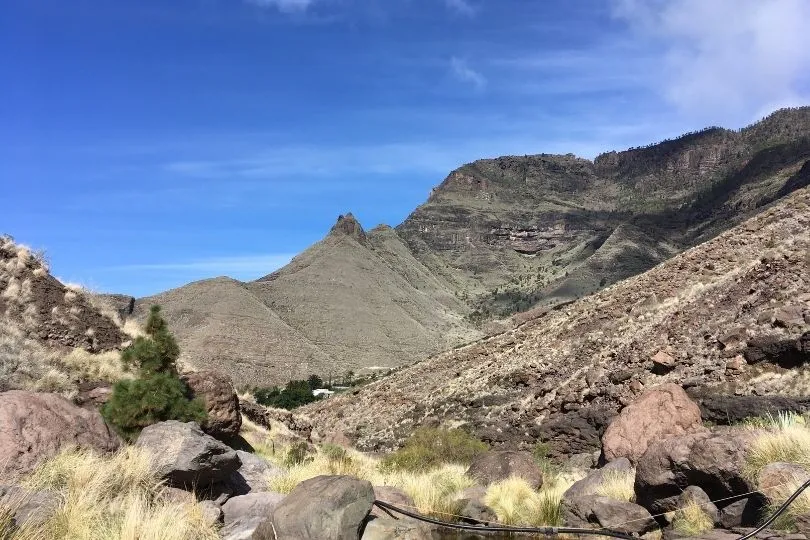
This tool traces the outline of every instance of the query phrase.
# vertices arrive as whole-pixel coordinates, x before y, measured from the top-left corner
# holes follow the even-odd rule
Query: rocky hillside
[[[4,236],[0,238],[0,390],[43,386],[53,390],[74,390],[76,379],[88,374],[88,370],[65,364],[65,357],[77,362],[96,363],[95,354],[116,351],[129,338],[118,324],[117,315],[98,299],[79,289],[66,286],[51,275],[43,258],[24,246],[17,244],[9,237]],[[91,371],[97,371],[97,366],[86,366]]]
[[[186,361],[198,367],[217,367],[231,372],[238,385],[276,384],[314,372],[326,378],[362,368],[402,366],[512,324],[506,318],[533,308],[552,309],[648,269],[746,219],[770,203],[810,183],[810,107],[780,111],[741,131],[712,128],[646,147],[604,154],[591,161],[569,155],[514,156],[473,162],[451,173],[429,198],[395,229],[383,225],[367,232],[351,215],[341,217],[326,237],[294,259],[287,267],[249,284],[223,278],[204,281],[138,301],[135,314],[145,315],[147,305],[160,302],[183,347]]]
[[[465,425],[484,440],[496,446],[527,447],[538,440],[548,442],[555,454],[570,454],[595,450],[605,426],[618,410],[649,386],[677,381],[695,396],[707,396],[703,406],[715,411],[713,422],[728,422],[751,396],[808,396],[810,390],[810,188],[800,189],[752,218],[709,241],[691,248],[649,271],[555,310],[538,309],[522,315],[519,327],[425,360],[351,393],[305,407],[323,439],[347,438],[365,450],[381,450],[397,446],[418,424]],[[756,398],[760,415],[768,398]],[[716,415],[724,401],[733,405]]]

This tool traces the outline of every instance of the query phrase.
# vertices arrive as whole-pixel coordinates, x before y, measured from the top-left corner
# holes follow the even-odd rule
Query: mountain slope
[[[310,370],[326,377],[366,368],[399,366],[481,336],[482,328],[489,332],[524,319],[527,310],[547,311],[644,271],[690,247],[710,239],[794,191],[810,184],[810,107],[782,110],[739,132],[714,127],[646,147],[606,153],[591,161],[568,155],[509,156],[476,161],[454,170],[406,220],[394,229],[382,225],[366,233],[352,215],[341,216],[330,233],[277,272],[248,284],[209,283],[206,294],[181,292],[138,301],[138,314],[149,301],[164,304],[190,363],[223,366],[242,384],[276,384]],[[233,306],[219,312],[217,325],[206,323],[210,304]],[[253,319],[240,316],[242,303]]]
[[[481,336],[461,319],[466,308],[442,281],[428,272],[410,253],[392,229],[384,227],[366,233],[351,215],[341,216],[327,237],[297,256],[284,268],[254,282],[243,283],[227,278],[202,281],[137,301],[137,316],[144,317],[150,304],[160,304],[183,349],[182,360],[198,367],[215,367],[229,372],[239,386],[282,384],[291,378],[304,378],[312,372],[327,378],[342,376],[345,371],[373,367],[393,367]]]
[[[810,354],[810,188],[794,192],[744,223],[643,273],[554,311],[539,312],[518,328],[441,354],[392,374],[355,392],[305,407],[321,437],[347,436],[362,449],[379,450],[395,447],[418,424],[439,422],[448,426],[465,425],[488,443],[528,447],[539,439],[550,443],[556,453],[590,452],[597,447],[600,432],[615,413],[646,387],[671,380],[716,394],[810,395],[810,366],[799,361]],[[662,350],[672,358],[671,372],[657,370],[651,359]]]

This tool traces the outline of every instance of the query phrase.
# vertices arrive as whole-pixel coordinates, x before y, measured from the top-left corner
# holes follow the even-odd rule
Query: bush
[[[276,387],[266,388],[258,388],[253,391],[254,396],[258,404],[270,407],[283,408],[289,410],[322,399],[313,395],[313,390],[323,387],[323,382],[317,375],[312,375],[306,380],[295,380],[289,381],[284,389],[280,389]]]
[[[469,465],[475,456],[489,449],[487,445],[462,429],[440,429],[423,427],[417,428],[402,448],[384,458],[382,464],[383,469],[415,471],[426,471],[445,463],[453,463]]]
[[[144,427],[161,421],[172,420],[204,422],[206,415],[204,404],[199,400],[190,398],[188,386],[177,377],[176,361],[180,353],[179,348],[161,316],[159,306],[152,306],[146,326],[147,336],[136,338],[133,343],[122,352],[122,361],[128,369],[137,369],[140,378],[119,381],[114,387],[110,400],[101,408],[102,415],[127,440],[134,440]]]
[[[309,451],[309,447],[307,443],[303,441],[300,441],[293,444],[288,450],[285,459],[285,464],[288,466],[294,466],[302,464],[312,459],[308,455]]]

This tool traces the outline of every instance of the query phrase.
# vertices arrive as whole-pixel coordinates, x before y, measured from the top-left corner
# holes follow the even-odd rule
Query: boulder
[[[797,483],[801,484],[810,478],[810,473],[803,467],[793,463],[779,462],[775,462],[767,465],[760,471],[758,479],[758,485],[760,492],[772,501],[779,501],[781,504],[781,496],[785,495],[787,490],[785,484]]]
[[[462,518],[461,521],[474,524],[496,522],[498,518],[494,510],[480,501],[473,499],[459,499],[457,502],[459,508],[457,514]]]
[[[374,491],[372,485],[366,481],[347,476],[319,476],[300,483],[278,506],[273,513],[272,522],[278,538],[302,540],[312,539],[357,540],[360,536],[361,526],[371,510],[374,500]]]
[[[797,532],[804,535],[808,538],[810,538],[810,514],[804,514],[799,516],[795,517],[794,521],[797,529]]]
[[[754,496],[736,501],[723,508],[719,512],[719,523],[723,528],[728,529],[736,527],[752,527],[756,525],[759,520],[766,501],[763,496],[754,495]]]
[[[0,508],[8,508],[12,514],[12,527],[34,526],[44,523],[58,510],[63,502],[59,494],[49,490],[37,491],[31,491],[16,485],[8,486],[0,485]]]
[[[54,456],[65,448],[80,448],[93,450],[97,452],[109,452],[117,450],[121,444],[121,440],[109,427],[97,411],[84,409],[55,394],[11,390],[0,394],[0,479],[13,480],[32,471],[39,463]]]
[[[258,491],[259,492],[267,491],[268,487],[268,482],[273,478],[283,474],[283,469],[252,453],[239,450],[235,450],[240,461],[241,465],[238,471],[234,472],[227,481],[232,493],[240,495]]]
[[[222,540],[278,540],[273,530],[271,519],[267,517],[246,517],[224,526],[219,532],[220,536]]]
[[[467,475],[484,485],[503,480],[513,476],[519,477],[525,480],[535,489],[541,487],[543,483],[542,473],[531,454],[527,452],[504,450],[490,450],[475,457],[467,471]]]
[[[224,525],[228,525],[244,518],[258,517],[269,518],[274,510],[284,500],[284,495],[272,492],[253,492],[248,494],[233,497],[227,500],[222,507]]]
[[[407,510],[414,510],[415,503],[411,497],[403,491],[397,488],[389,486],[374,486],[373,488],[376,500],[389,503]],[[375,507],[373,513],[380,515],[384,513]]]
[[[618,416],[610,423],[602,438],[603,453],[606,460],[611,461],[621,457],[626,457],[635,463],[646,450],[650,443],[664,438],[702,429],[700,410],[681,387],[673,383],[668,383],[650,389],[622,410]]]
[[[220,440],[226,440],[239,434],[242,421],[240,412],[239,401],[230,377],[216,371],[206,370],[182,375],[181,379],[187,384],[193,396],[201,399],[205,404],[207,412],[207,418],[201,426],[204,432]]]
[[[134,445],[145,449],[151,453],[156,470],[159,476],[175,487],[200,489],[208,487],[217,482],[221,482],[227,479],[238,470],[241,464],[235,451],[202,431],[196,423],[190,422],[186,423],[170,420],[145,427]]]
[[[396,519],[387,515],[371,515],[366,521],[361,536],[362,540],[431,540],[437,536],[433,536],[437,528],[428,524],[413,519],[405,518],[400,518]]]
[[[689,505],[694,504],[700,507],[712,520],[713,525],[719,523],[719,512],[717,507],[711,500],[707,494],[699,486],[689,486],[680,494],[678,501],[678,507],[683,508]]]
[[[567,526],[580,527],[590,527],[594,525],[630,534],[640,535],[658,529],[658,524],[646,509],[634,503],[622,501],[594,495],[590,495],[570,500],[564,500],[562,504],[563,520]]]
[[[626,458],[622,457],[610,462],[603,467],[589,472],[586,477],[573,483],[563,495],[563,499],[572,499],[585,496],[595,495],[607,476],[616,473],[621,473],[634,474],[634,470],[631,462]]]
[[[747,429],[722,427],[673,437],[653,442],[637,463],[635,489],[637,502],[655,514],[676,510],[681,492],[690,485],[701,487],[713,500],[740,495],[752,491],[754,487],[743,473],[742,468],[745,462],[746,452],[757,432]]]
[[[806,306],[802,304],[792,304],[790,305],[786,305],[776,309],[773,314],[773,325],[777,327],[787,328],[804,326],[805,324],[804,312],[808,311]]]
[[[659,351],[651,357],[652,365],[652,372],[659,375],[663,375],[673,370],[676,366],[675,358],[663,351]]]

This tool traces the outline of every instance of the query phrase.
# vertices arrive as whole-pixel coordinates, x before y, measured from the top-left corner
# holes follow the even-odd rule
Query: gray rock
[[[271,519],[264,517],[246,517],[224,526],[220,531],[221,540],[276,540],[272,525]]]
[[[570,500],[564,500],[562,506],[565,525],[577,527],[588,527],[594,524],[622,532],[641,535],[654,530],[658,528],[658,524],[646,509],[636,504],[599,496],[589,495]]]
[[[779,501],[780,495],[784,495],[784,484],[794,482],[803,483],[810,478],[810,473],[803,467],[793,463],[781,462],[774,462],[765,466],[759,473],[758,484],[759,489],[766,497],[772,501]]]
[[[754,487],[742,471],[747,450],[756,434],[753,430],[734,428],[718,428],[712,431],[707,430],[673,437],[653,442],[640,459],[637,466],[635,486],[637,502],[655,514],[672,511],[678,507],[678,499],[682,491],[689,485],[700,486],[713,500],[740,495],[752,491]]]
[[[512,476],[516,476],[526,480],[535,490],[543,485],[543,478],[542,473],[531,454],[525,452],[497,450],[491,450],[481,454],[475,458],[468,469],[466,474],[485,486],[498,481],[504,480]]]
[[[766,501],[763,496],[753,496],[735,502],[721,509],[719,513],[719,523],[723,528],[728,529],[736,527],[752,527],[756,525],[759,520],[761,513]]]
[[[16,485],[10,486],[0,486],[0,506],[8,508],[13,512],[13,525],[20,528],[25,525],[34,526],[44,523],[58,510],[62,503],[60,495],[54,492],[46,490],[40,491],[31,491]]]
[[[425,523],[415,520],[406,518],[400,519],[395,519],[389,516],[378,516],[372,515],[367,519],[361,536],[362,540],[431,540],[435,538],[434,532],[437,528]]]
[[[175,487],[194,488],[205,488],[229,478],[242,465],[235,451],[202,431],[198,425],[192,422],[184,423],[176,421],[165,421],[144,428],[134,446],[146,449],[152,454],[155,467],[159,476]]]
[[[213,501],[207,500],[199,503],[201,507],[204,521],[207,525],[214,525],[220,522],[223,515],[223,512],[219,505]]]
[[[593,453],[578,453],[571,456],[567,461],[568,468],[574,470],[583,470],[592,469],[596,464]]]
[[[629,458],[622,457],[608,463],[602,468],[589,472],[586,477],[576,482],[563,494],[563,498],[571,499],[583,496],[591,495],[595,495],[605,479],[606,476],[613,473],[632,473],[634,470]]]
[[[373,487],[369,482],[346,476],[319,476],[300,483],[281,503],[274,511],[272,520],[277,536],[282,539],[319,540],[329,539],[340,540],[355,540],[359,538],[361,526],[368,515],[375,499]]]
[[[473,524],[494,522],[497,521],[497,516],[494,510],[477,500],[467,499],[460,499],[457,501],[459,508],[458,515],[462,517],[462,521],[468,522]]]
[[[255,517],[270,517],[275,509],[284,499],[284,495],[271,492],[253,492],[251,493],[230,498],[222,505],[223,519],[224,523],[227,525],[244,518]]]
[[[235,451],[241,463],[239,470],[233,473],[228,481],[233,493],[241,495],[257,491],[268,491],[268,481],[283,474],[283,469],[254,454],[240,450]]]

